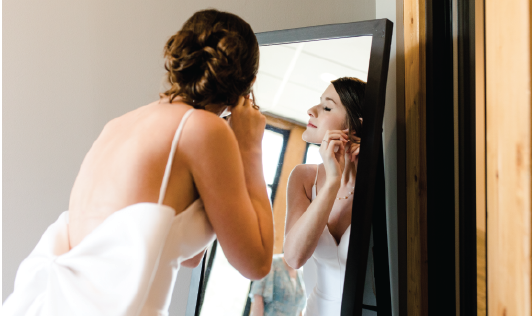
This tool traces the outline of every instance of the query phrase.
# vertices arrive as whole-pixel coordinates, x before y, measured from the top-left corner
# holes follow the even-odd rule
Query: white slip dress
[[[174,208],[162,204],[164,199],[179,138],[186,120],[193,113],[192,108],[184,116],[175,134],[160,191],[158,203],[139,203],[128,206],[110,215],[77,245],[69,251],[68,222],[69,211],[63,212],[55,223],[49,226],[32,252],[20,265],[16,275],[14,291],[3,304],[3,316],[96,316],[167,316],[174,284],[181,262],[200,253],[215,239],[214,231],[205,213],[202,201],[198,199],[176,216]]]
[[[345,273],[351,228],[350,224],[341,237],[338,244],[326,225],[319,239],[315,250],[312,256],[303,267],[303,272],[306,290],[309,294],[307,298],[307,304],[303,314],[305,316],[340,316]],[[374,288],[373,263],[372,249],[373,242],[371,237],[368,257],[366,277],[364,291],[363,304],[376,306],[376,300]],[[312,201],[317,197],[317,180],[319,167],[318,165],[315,180],[312,190]],[[368,310],[363,310],[363,315],[376,315],[376,312]]]

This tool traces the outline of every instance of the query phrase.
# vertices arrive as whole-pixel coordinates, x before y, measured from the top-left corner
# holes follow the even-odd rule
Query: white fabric
[[[69,251],[68,228],[68,211],[63,212],[55,223],[48,227],[33,251],[21,264],[17,272],[14,291],[3,304],[3,315],[46,316],[104,315],[115,316],[156,316],[167,315],[174,282],[181,262],[198,254],[216,237],[205,213],[202,201],[198,199],[184,211],[176,216],[173,208],[161,204],[149,203],[139,203],[131,205],[113,213],[75,247]],[[182,119],[173,142],[171,153],[161,189],[160,202],[164,199],[167,177],[182,127],[193,110],[189,110]]]
[[[350,224],[342,236],[338,244],[326,225],[319,239],[315,250],[311,258],[304,266],[304,282],[313,287],[308,298],[304,316],[338,316],[340,315],[346,265],[351,228]],[[373,266],[371,247],[371,243],[368,262],[368,267],[365,285],[364,304],[376,306],[374,294],[372,288],[373,273],[369,265]],[[317,177],[319,168],[319,164],[317,168],[315,182],[312,188],[312,201],[317,197]]]

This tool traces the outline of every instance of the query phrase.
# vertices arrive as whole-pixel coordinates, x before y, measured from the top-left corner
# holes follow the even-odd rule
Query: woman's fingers
[[[340,140],[330,140],[328,144],[327,150],[330,154],[334,155],[339,151],[344,149],[344,142]]]
[[[231,111],[233,111],[238,108],[241,107],[245,107],[250,106],[250,100],[244,96],[240,96],[238,100],[237,104],[229,107]]]
[[[328,142],[332,140],[343,140],[344,142],[348,142],[348,139],[347,134],[343,133],[340,131],[332,131],[330,130],[326,132],[323,141],[324,141]]]
[[[347,135],[348,134],[344,132],[339,130],[327,130],[325,134],[326,138],[329,135],[340,135],[345,138],[348,138]]]
[[[326,141],[324,140],[321,145],[320,150],[324,154],[328,153],[334,155],[341,148],[343,151],[345,144],[342,140],[332,140]]]
[[[355,160],[355,159],[359,153],[360,144],[356,143],[351,143],[346,151],[348,153],[350,162],[354,162]]]
[[[350,147],[350,153],[351,153],[355,152],[359,147],[360,149],[360,144],[352,143]]]
[[[357,147],[356,149],[352,151],[351,156],[351,161],[354,162],[358,156],[359,155],[360,147]]]

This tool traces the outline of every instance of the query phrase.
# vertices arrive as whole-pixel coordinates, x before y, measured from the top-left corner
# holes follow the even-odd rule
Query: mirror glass
[[[308,109],[320,103],[320,97],[333,80],[342,77],[354,77],[367,82],[372,36],[361,36],[305,42],[291,43],[260,47],[260,69],[254,86],[255,100],[267,118],[267,126],[263,140],[263,155],[264,173],[273,210],[275,226],[275,239],[273,265],[270,274],[262,280],[250,281],[239,274],[228,262],[221,248],[215,242],[208,252],[206,265],[203,296],[200,302],[200,316],[241,315],[336,315],[323,310],[324,306],[312,307],[305,311],[310,294],[320,296],[322,300],[341,300],[344,276],[329,278],[343,272],[337,256],[347,255],[348,231],[342,235],[339,245],[326,228],[322,234],[329,234],[325,251],[328,263],[317,262],[313,255],[300,269],[292,269],[283,258],[283,249],[287,202],[287,182],[291,172],[298,164],[318,164],[322,162],[318,145],[306,143],[301,137],[309,121]],[[372,247],[370,243],[363,303],[365,307],[363,315],[377,315],[370,309],[376,305],[374,281]],[[257,311],[256,299],[259,295],[262,300],[261,313]],[[321,269],[337,269],[336,274],[322,273]],[[317,287],[317,282],[325,283]]]

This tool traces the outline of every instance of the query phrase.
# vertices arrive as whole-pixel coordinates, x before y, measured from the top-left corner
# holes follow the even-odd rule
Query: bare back
[[[87,235],[106,219],[109,215],[130,205],[142,202],[157,202],[166,164],[169,156],[173,137],[185,112],[192,107],[182,103],[172,104],[158,101],[130,112],[107,123],[103,130],[85,157],[71,192],[69,207],[69,228],[70,248],[75,247]],[[179,214],[198,197],[191,174],[178,147],[174,159],[167,190],[173,194],[167,194],[163,203],[173,208]]]
[[[206,214],[230,263],[246,277],[256,279],[264,277],[270,270],[273,245],[273,225],[271,209],[263,176],[260,141],[266,120],[257,110],[251,108],[251,102],[242,96],[238,104],[232,107],[232,126],[212,112],[205,110],[194,110],[184,125],[172,163],[168,184],[162,204],[172,207],[178,215],[201,196]],[[69,208],[69,230],[70,248],[75,247],[100,224],[112,214],[134,204],[144,202],[157,203],[164,173],[172,145],[172,141],[184,115],[191,107],[178,100],[169,104],[166,98],[126,114],[108,123],[86,156],[72,190]]]

